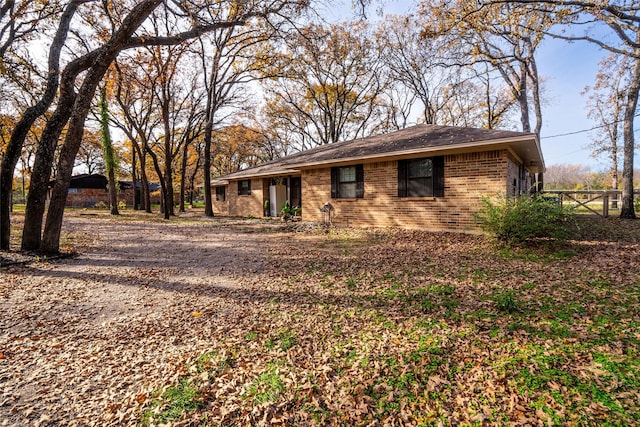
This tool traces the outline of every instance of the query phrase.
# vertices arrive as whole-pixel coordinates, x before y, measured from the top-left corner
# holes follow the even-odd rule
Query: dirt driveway
[[[269,245],[280,237],[276,234],[254,233],[250,227],[243,230],[201,222],[195,224],[131,221],[111,222],[89,216],[70,216],[66,221],[66,231],[83,230],[87,244],[76,258],[9,268],[0,273],[0,425],[29,425],[67,423],[81,425],[104,425],[109,422],[132,423],[133,413],[150,391],[171,381],[188,356],[208,349],[208,341],[212,335],[224,336],[227,325],[241,325],[253,301],[251,276],[262,270]]]

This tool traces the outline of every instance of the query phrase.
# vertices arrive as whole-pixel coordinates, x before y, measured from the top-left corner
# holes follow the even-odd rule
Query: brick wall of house
[[[212,206],[214,215],[229,216],[229,190],[230,186],[225,186],[226,196],[225,201],[216,200],[216,186],[212,187],[211,188]],[[237,195],[237,186],[236,188],[236,197]]]
[[[79,207],[88,208],[93,207],[100,202],[109,205],[109,195],[108,191],[104,189],[82,188],[77,189],[71,188],[67,194],[66,207]],[[121,190],[118,194],[118,198],[119,202],[123,201],[129,204],[129,199],[132,199],[132,194],[128,196],[123,192]]]
[[[506,150],[462,154],[446,155],[444,162],[444,175],[445,185],[444,198],[398,198],[397,193],[397,161],[370,162],[364,164],[364,199],[330,199],[331,187],[330,168],[303,170],[302,177],[303,211],[302,218],[306,221],[322,221],[324,216],[320,209],[326,201],[334,206],[333,219],[334,224],[361,227],[378,227],[397,226],[407,228],[418,228],[428,230],[479,231],[472,214],[479,208],[482,197],[488,195],[506,195],[508,154]]]
[[[70,188],[67,195],[66,206],[78,208],[92,208],[98,203],[102,202],[108,206],[110,202],[108,190],[104,189],[82,188]],[[132,187],[127,189],[118,191],[118,203],[124,202],[128,208],[133,207],[134,199],[134,191]],[[161,204],[161,193],[158,191],[151,193],[151,204]],[[175,194],[175,199],[177,203],[179,200],[179,194]],[[140,195],[139,203],[142,205],[142,195]],[[47,196],[47,204],[49,201],[50,193]]]
[[[507,180],[506,193],[507,197],[519,196],[522,185],[526,185],[526,182],[521,182],[520,171],[520,166],[510,154],[507,159]]]
[[[251,183],[251,195],[238,195],[238,181],[231,181],[227,187],[228,214],[230,216],[248,216],[250,215],[257,218],[263,217],[263,179],[253,179]]]
[[[212,206],[214,214],[215,215],[228,216],[229,214],[229,203],[228,198],[224,201],[217,201],[215,197],[215,194],[213,194],[212,197],[213,198],[212,202]]]

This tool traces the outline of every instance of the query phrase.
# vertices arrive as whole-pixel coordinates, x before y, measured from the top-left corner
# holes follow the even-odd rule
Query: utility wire
[[[541,139],[548,139],[552,138],[568,136],[583,133],[589,132],[594,130],[602,128],[615,124],[619,123],[624,121],[624,119],[620,119],[610,123],[606,123],[602,125],[597,126],[587,129],[566,133],[547,136],[541,137]],[[635,118],[640,117],[640,112],[633,117]]]

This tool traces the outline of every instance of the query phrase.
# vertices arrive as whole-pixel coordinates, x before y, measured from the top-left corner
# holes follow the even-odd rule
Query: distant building
[[[69,185],[66,204],[67,207],[82,207],[87,208],[92,207],[101,202],[109,206],[108,179],[104,175],[98,174],[83,174],[72,177]],[[129,206],[133,206],[134,200],[134,187],[132,181],[118,181],[118,202],[124,202]],[[150,183],[149,188],[151,192],[157,191],[160,185],[155,183]],[[141,200],[140,195],[140,183],[138,182],[136,186],[137,197]],[[48,196],[49,201],[51,194],[51,190],[55,181],[51,181]],[[159,203],[159,196],[156,196],[157,202],[152,199],[152,203]]]

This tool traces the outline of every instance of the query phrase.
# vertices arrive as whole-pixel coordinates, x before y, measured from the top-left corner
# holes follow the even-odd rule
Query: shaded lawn
[[[209,352],[194,355],[180,381],[154,393],[146,403],[140,419],[146,424],[187,418],[197,425],[279,424],[284,425],[562,425],[631,425],[640,423],[640,278],[638,274],[638,225],[634,222],[583,219],[580,233],[582,240],[551,250],[497,249],[481,237],[423,232],[368,232],[349,230],[281,238],[278,245],[270,247],[268,269],[252,283],[283,294],[269,301],[255,301],[250,318],[240,325],[231,326],[223,338],[212,339]]]

